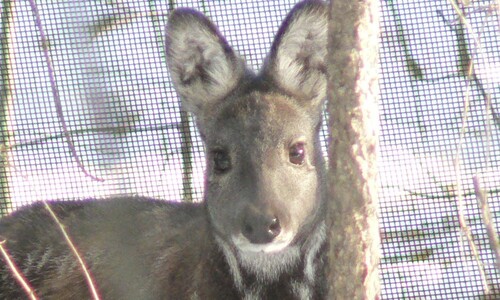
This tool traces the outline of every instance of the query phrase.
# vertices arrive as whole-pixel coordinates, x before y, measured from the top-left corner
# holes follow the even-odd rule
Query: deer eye
[[[214,168],[214,170],[218,173],[223,173],[228,171],[231,167],[231,160],[229,154],[224,150],[214,150],[212,153],[212,157]]]
[[[303,142],[299,142],[294,144],[289,148],[289,161],[293,164],[297,165],[301,165],[304,163],[305,157],[305,145]]]

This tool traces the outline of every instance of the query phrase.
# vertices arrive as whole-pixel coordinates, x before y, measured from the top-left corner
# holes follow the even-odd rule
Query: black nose
[[[242,229],[242,233],[251,243],[258,244],[264,244],[272,242],[281,232],[281,227],[280,222],[278,218],[274,216],[270,216],[265,214],[248,212],[245,216],[243,220]]]

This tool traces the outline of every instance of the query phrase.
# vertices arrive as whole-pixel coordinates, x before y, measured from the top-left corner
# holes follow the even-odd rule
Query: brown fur
[[[205,198],[202,204],[172,203],[141,197],[119,197],[101,201],[89,199],[77,202],[55,202],[50,203],[83,257],[103,299],[324,299],[326,292],[325,276],[326,250],[324,163],[319,140],[322,106],[326,91],[325,68],[327,15],[325,3],[309,0],[298,4],[284,22],[277,35],[265,65],[259,75],[248,70],[211,22],[199,13],[189,9],[179,9],[170,16],[166,36],[166,55],[173,82],[185,108],[192,112],[205,143],[207,163],[205,185]],[[59,228],[42,204],[34,204],[0,220],[0,235],[12,257],[41,299],[90,299],[89,288],[81,268],[63,237]],[[6,263],[0,265],[0,299],[16,299],[26,297]]]

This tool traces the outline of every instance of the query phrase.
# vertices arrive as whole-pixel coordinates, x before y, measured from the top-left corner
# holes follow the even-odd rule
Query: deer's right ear
[[[203,14],[191,9],[182,8],[174,10],[169,18],[166,30],[166,39],[165,46],[167,62],[175,88],[182,100],[183,108],[197,115],[206,106],[222,98],[232,91],[245,72],[244,62],[237,56],[217,29]]]

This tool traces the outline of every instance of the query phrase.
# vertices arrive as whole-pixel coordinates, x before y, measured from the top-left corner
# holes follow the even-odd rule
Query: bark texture
[[[380,291],[378,271],[379,257],[379,236],[377,212],[378,202],[377,198],[378,182],[376,163],[378,144],[378,69],[379,2],[371,0],[356,1],[348,0],[332,0],[330,8],[329,41],[329,102],[328,106],[331,141],[329,153],[329,169],[330,204],[329,217],[331,229],[330,234],[331,247],[329,251],[330,267],[329,277],[330,287],[330,299],[379,299]]]

